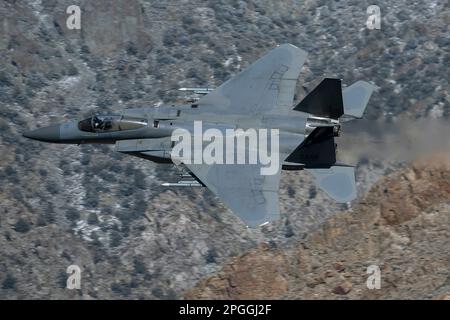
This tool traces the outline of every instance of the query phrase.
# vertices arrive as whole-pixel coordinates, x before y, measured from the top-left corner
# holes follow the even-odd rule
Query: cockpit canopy
[[[105,116],[93,115],[95,116],[79,121],[78,126],[79,130],[89,132],[109,132],[127,130],[138,129],[148,125],[147,119],[139,118],[135,118],[120,116]]]

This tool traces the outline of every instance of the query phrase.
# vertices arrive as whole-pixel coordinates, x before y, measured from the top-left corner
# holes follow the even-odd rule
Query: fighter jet
[[[168,187],[207,187],[250,227],[260,226],[279,218],[279,186],[281,170],[303,170],[313,175],[318,186],[337,202],[348,203],[357,197],[353,166],[337,163],[335,137],[339,135],[341,121],[361,118],[375,86],[367,82],[359,81],[343,89],[340,79],[326,78],[295,106],[294,97],[298,76],[307,56],[305,51],[291,44],[284,44],[276,47],[245,69],[215,89],[209,88],[184,88],[180,90],[199,94],[199,99],[193,99],[188,103],[154,106],[124,110],[116,114],[104,115],[95,115],[80,121],[71,121],[34,130],[24,133],[25,137],[46,142],[72,144],[99,143],[114,144],[115,151],[139,157],[158,163],[172,164],[181,170],[180,181],[162,184]],[[253,163],[204,163],[180,157],[175,160],[172,152],[179,142],[173,140],[174,133],[182,129],[193,134],[195,121],[201,121],[204,128],[212,128],[224,133],[228,129],[277,129],[278,147],[270,149],[279,161],[275,173],[262,176],[261,169],[265,164],[261,162]],[[235,152],[246,146],[233,146]]]

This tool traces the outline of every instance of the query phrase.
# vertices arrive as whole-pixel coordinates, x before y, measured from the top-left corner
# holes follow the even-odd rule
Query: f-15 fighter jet
[[[165,105],[124,110],[117,114],[93,116],[83,120],[57,124],[24,133],[24,137],[47,142],[72,144],[93,143],[109,143],[115,145],[115,151],[136,156],[159,163],[176,164],[183,172],[180,181],[162,185],[187,187],[200,186],[207,187],[250,227],[263,225],[279,217],[279,200],[278,193],[281,170],[305,170],[313,175],[318,186],[337,202],[346,203],[356,198],[354,167],[336,162],[336,145],[334,139],[339,133],[341,120],[361,118],[375,86],[363,81],[359,81],[341,90],[341,79],[326,78],[299,103],[294,105],[294,94],[300,71],[307,56],[306,52],[289,43],[276,47],[244,70],[215,89],[207,88],[181,88],[200,95],[199,99],[179,105]],[[253,154],[261,156],[261,150],[265,147],[276,166],[269,173],[261,171],[269,164],[251,156],[251,148],[245,149],[250,143],[251,134],[246,135],[250,129],[260,133],[264,129],[271,132],[271,141],[259,141]],[[188,146],[194,145],[193,150],[184,150],[174,156],[174,151],[184,139]],[[203,157],[208,147],[210,156],[217,161],[206,161]],[[196,143],[197,136],[204,134],[210,129],[209,136]],[[244,143],[233,143],[240,136],[245,136]],[[223,151],[219,149],[230,146],[231,150]],[[220,142],[219,137],[226,138],[228,142]],[[238,133],[229,140],[230,132]],[[206,143],[214,141],[214,148]],[[269,135],[258,134],[259,139]],[[193,135],[187,139],[185,133]],[[245,155],[238,160],[240,153]]]

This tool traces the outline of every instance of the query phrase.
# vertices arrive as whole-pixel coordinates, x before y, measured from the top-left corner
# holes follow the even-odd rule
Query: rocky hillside
[[[334,299],[338,298],[353,299],[450,299],[450,253],[448,249],[450,245],[450,155],[439,154],[416,162],[406,168],[382,178],[352,210],[344,211],[329,219],[302,241],[288,250],[267,244],[263,244],[233,259],[218,272],[201,281],[185,295],[190,299],[281,299]],[[381,289],[369,290],[366,285],[368,265],[378,265],[381,272]]]
[[[369,80],[381,88],[370,102],[366,116],[395,128],[399,119],[438,118],[447,123],[449,114],[450,14],[448,1],[411,2],[406,0],[380,1],[383,18],[381,31],[365,29],[367,1],[215,0],[144,1],[140,0],[116,1],[114,7],[108,0],[76,1],[82,10],[80,31],[66,28],[67,7],[75,3],[70,0],[0,0],[0,217],[0,298],[88,298],[157,299],[180,298],[201,279],[218,271],[229,261],[266,243],[280,251],[279,259],[283,260],[283,250],[293,250],[326,220],[342,210],[352,210],[331,220],[345,228],[352,228],[347,221],[358,223],[365,206],[359,204],[350,208],[336,204],[314,187],[309,176],[301,172],[283,173],[280,200],[282,220],[260,229],[249,230],[207,190],[170,190],[160,187],[161,182],[173,180],[175,173],[171,166],[159,165],[114,153],[109,146],[70,146],[45,144],[21,138],[24,131],[89,114],[157,104],[183,98],[176,89],[185,86],[218,85],[277,44],[289,42],[310,52],[302,73],[297,96],[298,101],[325,76],[341,77],[347,85],[357,80]],[[385,174],[404,166],[404,159],[382,157],[387,153],[377,152],[376,157],[359,155],[351,157],[357,163],[358,187],[361,195]],[[65,290],[66,268],[73,263],[82,268],[81,291]],[[410,223],[423,216],[424,207],[407,214],[415,219],[406,222],[387,209],[383,221]],[[293,286],[287,282],[275,295],[289,297]],[[341,154],[352,154],[352,144],[342,144]],[[401,189],[407,199],[415,199],[413,190]],[[298,289],[292,296],[301,297],[301,284]],[[371,125],[360,129],[373,134]],[[437,244],[433,234],[426,243]],[[446,199],[430,192],[431,199]],[[383,140],[384,135],[377,132],[375,138]],[[418,130],[427,130],[427,126],[418,126]],[[322,276],[312,270],[311,276]],[[433,141],[446,135],[433,136]],[[423,228],[424,239],[429,232]]]

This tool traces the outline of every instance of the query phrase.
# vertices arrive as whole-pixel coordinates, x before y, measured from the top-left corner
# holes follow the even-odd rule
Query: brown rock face
[[[391,225],[395,224],[399,224],[412,219],[419,215],[425,209],[433,204],[442,200],[449,199],[450,193],[450,160],[444,155],[438,155],[432,159],[424,159],[417,161],[409,168],[392,175],[386,180],[384,185],[380,183],[374,191],[378,194],[380,205],[380,211],[383,223]]]
[[[236,258],[230,263],[224,267],[224,269],[215,276],[202,281],[198,290],[194,289],[186,295],[187,299],[202,298],[208,299],[212,297],[216,299],[275,299],[287,293],[288,289],[288,283],[286,275],[288,263],[284,252],[271,249],[266,243],[257,248],[241,256]]]
[[[258,299],[271,298],[304,299],[335,299],[343,296],[353,299],[415,299],[447,298],[450,287],[450,253],[446,248],[450,248],[450,156],[445,154],[439,154],[432,157],[416,161],[409,166],[382,179],[368,192],[366,197],[350,210],[338,214],[324,223],[321,228],[309,235],[306,241],[293,248],[282,250],[272,250],[267,246],[262,246],[234,259],[219,272],[201,281],[187,293],[186,298],[210,298],[217,299],[240,298]],[[366,283],[370,274],[367,268],[372,264],[380,268],[381,289],[369,289]]]
[[[350,292],[352,288],[352,284],[349,282],[344,282],[343,284],[339,285],[338,286],[334,288],[333,293],[341,295],[345,295],[349,293]]]

